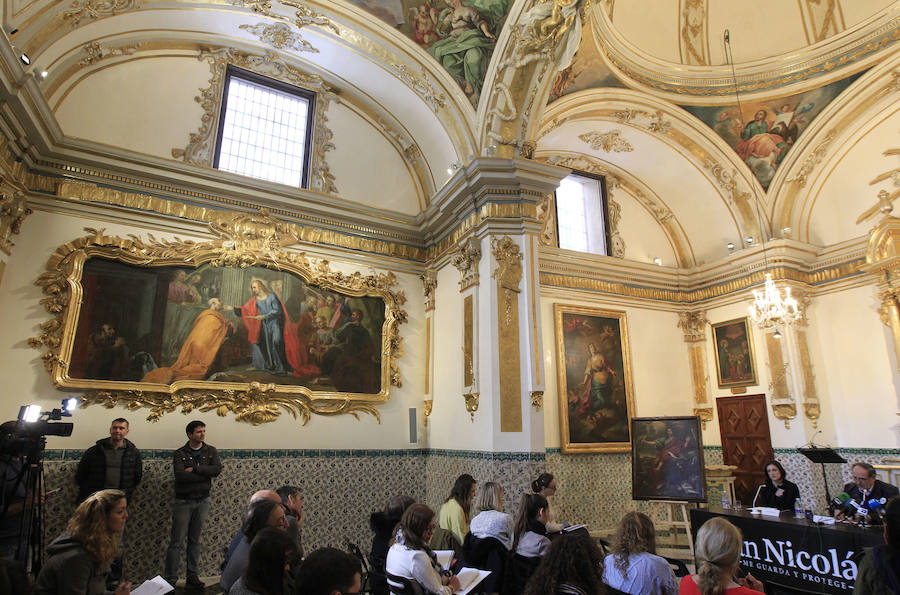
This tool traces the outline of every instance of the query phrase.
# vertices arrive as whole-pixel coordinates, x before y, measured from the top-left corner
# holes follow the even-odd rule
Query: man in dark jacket
[[[129,422],[123,418],[117,418],[112,421],[110,428],[110,437],[99,440],[83,454],[76,471],[76,482],[79,488],[78,501],[82,502],[92,494],[103,489],[119,489],[126,493],[127,502],[131,504],[134,491],[142,479],[142,462],[141,453],[133,443],[126,439],[129,429]],[[123,570],[123,556],[121,552],[112,562],[108,578],[108,585],[112,587],[121,581]]]
[[[188,442],[173,454],[174,487],[175,491],[171,537],[165,560],[164,578],[174,587],[177,578],[185,537],[188,541],[187,552],[187,573],[186,586],[192,588],[203,588],[204,584],[199,578],[198,569],[200,554],[200,537],[205,520],[209,510],[209,497],[212,478],[221,474],[222,464],[215,447],[205,443],[205,423],[196,420],[189,423],[186,428]]]
[[[131,503],[133,492],[142,479],[142,462],[141,453],[133,443],[125,438],[129,431],[129,422],[122,417],[112,421],[110,429],[110,437],[98,440],[95,445],[85,451],[78,465],[76,473],[76,482],[79,488],[78,501],[82,501],[95,492],[106,488],[119,489],[125,492],[128,502]]]

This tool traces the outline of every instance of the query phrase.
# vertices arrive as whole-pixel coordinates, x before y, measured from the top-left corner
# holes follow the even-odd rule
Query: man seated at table
[[[863,462],[856,462],[851,466],[852,482],[845,485],[843,489],[850,497],[854,501],[863,508],[867,508],[866,503],[871,499],[879,499],[884,498],[888,500],[900,493],[897,487],[876,479],[876,473],[873,465]],[[869,514],[865,521],[880,523],[878,516]],[[834,514],[836,519],[844,519],[844,511],[838,511]]]

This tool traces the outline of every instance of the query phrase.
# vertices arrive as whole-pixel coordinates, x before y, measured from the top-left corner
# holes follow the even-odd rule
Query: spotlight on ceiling
[[[653,258],[653,262],[658,266],[662,266],[662,259],[658,257],[654,257],[656,258]]]
[[[14,47],[13,50],[19,55],[19,59],[23,64],[23,65],[27,66],[31,64],[31,60],[29,56],[25,53],[19,49]]]
[[[782,338],[782,334],[781,334],[779,329],[777,328],[776,328],[773,334],[773,337],[776,339],[780,339]]]
[[[735,244],[732,242],[728,242],[727,245],[727,249],[730,251],[728,252],[733,252],[735,249]]]

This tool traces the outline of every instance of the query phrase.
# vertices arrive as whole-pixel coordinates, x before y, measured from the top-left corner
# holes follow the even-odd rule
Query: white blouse
[[[485,510],[476,515],[472,520],[470,524],[470,531],[474,537],[481,538],[492,537],[497,539],[504,544],[507,550],[511,549],[512,545],[513,525],[512,519],[510,515],[496,510]]]
[[[411,549],[395,542],[390,548],[387,555],[385,568],[387,573],[413,580],[422,586],[426,593],[434,595],[452,595],[452,589],[442,584],[441,577],[432,564],[432,560],[424,550]]]

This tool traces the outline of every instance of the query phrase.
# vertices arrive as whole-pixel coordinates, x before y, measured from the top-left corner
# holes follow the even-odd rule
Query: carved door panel
[[[735,493],[738,500],[749,507],[751,503],[759,485],[765,481],[764,464],[774,458],[769,429],[765,395],[749,395],[736,397],[716,398],[722,444],[724,464],[738,466],[735,472]]]

